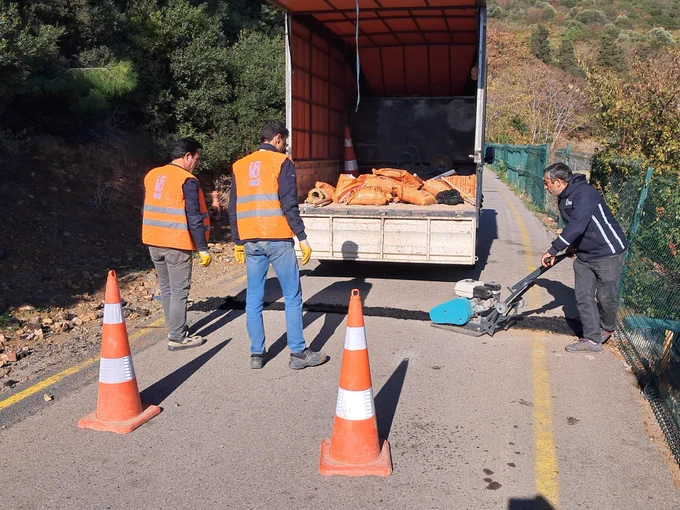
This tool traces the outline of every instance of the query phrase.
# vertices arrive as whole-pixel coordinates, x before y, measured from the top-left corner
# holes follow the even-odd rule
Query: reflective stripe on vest
[[[245,241],[251,239],[285,239],[292,238],[293,234],[282,210],[278,192],[278,179],[283,165],[288,158],[283,154],[277,152],[260,150],[236,162],[233,167],[237,195],[236,206],[236,215],[239,237]]]
[[[271,210],[254,210],[241,212],[237,212],[237,219],[243,219],[257,217],[267,217],[284,216],[282,209],[273,209]]]
[[[187,222],[183,186],[188,179],[197,179],[192,174],[175,165],[167,165],[152,170],[147,174],[144,181],[145,189],[145,201],[143,210],[142,233],[143,244],[186,250],[196,250]],[[199,205],[202,218],[206,242],[209,238],[210,224],[209,214],[202,191],[199,187]]]

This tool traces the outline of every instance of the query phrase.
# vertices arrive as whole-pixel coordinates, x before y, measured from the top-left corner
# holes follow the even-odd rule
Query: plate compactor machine
[[[541,267],[508,289],[510,294],[505,300],[501,300],[501,285],[494,282],[483,282],[470,279],[462,280],[456,283],[455,290],[456,298],[434,307],[430,312],[430,317],[433,327],[448,330],[478,337],[486,334],[493,336],[496,331],[507,329],[518,316],[519,309],[525,306],[523,296],[536,282],[538,278],[564,259],[566,255],[556,256],[552,265],[548,267]]]

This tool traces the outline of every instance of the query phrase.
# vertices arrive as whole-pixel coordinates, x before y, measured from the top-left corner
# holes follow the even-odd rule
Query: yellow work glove
[[[198,254],[199,254],[200,262],[200,266],[207,267],[211,264],[212,260],[210,253],[207,251],[199,251]]]
[[[240,245],[235,245],[234,250],[234,254],[236,261],[240,264],[244,264],[246,260],[246,255],[244,250],[244,246]]]
[[[310,260],[312,254],[312,250],[307,240],[304,240],[299,242],[302,253],[302,260],[301,258],[302,265],[306,265]]]

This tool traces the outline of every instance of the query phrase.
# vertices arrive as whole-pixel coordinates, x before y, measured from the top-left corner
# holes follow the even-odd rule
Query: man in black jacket
[[[588,184],[584,175],[574,173],[565,163],[555,163],[544,170],[544,186],[550,193],[557,196],[560,213],[566,225],[561,234],[552,242],[552,246],[540,259],[544,267],[552,265],[558,252],[565,250],[574,254],[575,292],[577,307],[583,327],[583,335],[578,342],[566,346],[567,352],[599,352],[603,350],[602,344],[608,340],[614,331],[618,302],[618,285],[624,262],[627,243],[625,235],[606,204],[601,193]]]

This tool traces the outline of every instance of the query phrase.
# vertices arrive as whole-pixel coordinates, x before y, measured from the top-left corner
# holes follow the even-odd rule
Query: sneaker
[[[578,342],[570,344],[565,347],[565,350],[569,352],[593,352],[598,353],[603,351],[603,347],[601,343],[594,342],[588,339],[579,339]]]
[[[607,331],[603,329],[601,329],[601,333],[602,341],[603,344],[607,342],[610,339],[614,332],[612,331]]]
[[[262,369],[266,363],[267,359],[267,351],[259,354],[251,354],[250,359],[250,369]]]
[[[168,351],[174,351],[183,350],[200,346],[206,343],[207,339],[203,337],[195,335],[187,335],[180,341],[176,341],[168,340]]]
[[[291,353],[289,364],[290,369],[298,370],[320,365],[328,361],[329,357],[325,354],[321,352],[314,352],[307,348],[299,353]]]

